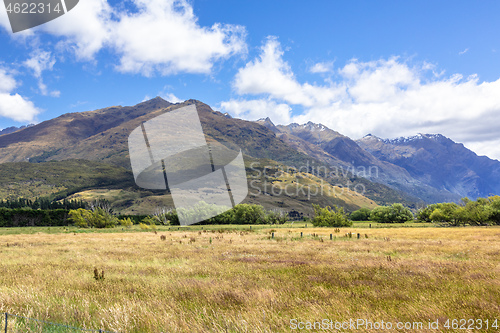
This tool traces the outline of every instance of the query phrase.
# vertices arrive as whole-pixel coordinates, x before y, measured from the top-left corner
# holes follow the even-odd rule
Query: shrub
[[[367,208],[361,208],[355,211],[350,214],[350,220],[355,221],[367,221],[371,218],[370,217],[371,210]]]
[[[266,213],[265,219],[266,223],[271,224],[283,224],[287,222],[288,218],[288,214],[285,212],[281,210],[276,209]]]
[[[336,205],[333,209],[329,206],[323,208],[318,205],[313,204],[314,212],[315,215],[312,220],[312,224],[315,226],[324,227],[345,227],[352,226],[352,222],[347,217],[344,211],[343,207],[338,208]]]
[[[440,203],[427,206],[419,211],[419,220],[425,220],[426,218],[432,222],[445,223],[452,226],[468,225],[483,225],[500,224],[500,196],[493,196],[488,198],[478,198],[477,200],[473,201],[467,198],[462,198],[460,205],[453,203]]]
[[[153,214],[153,216],[157,223],[161,225],[170,225],[179,224],[178,218],[177,214],[173,208],[163,207],[158,207]]]
[[[121,226],[128,227],[126,228],[131,228],[133,224],[132,220],[129,218],[124,218],[119,221]]]
[[[413,219],[413,215],[409,209],[398,203],[396,203],[391,206],[383,206],[374,208],[371,212],[370,216],[370,220],[380,223],[403,223],[409,221]]]
[[[93,211],[88,210],[80,208],[76,210],[70,210],[69,215],[75,226],[83,228],[108,228],[116,226],[118,222],[117,218],[107,211],[101,208],[97,208]]]
[[[149,230],[150,228],[150,226],[144,223],[139,223],[140,228],[143,230]]]
[[[263,207],[259,205],[243,204],[238,204],[232,209],[234,214],[234,219],[235,223],[240,224],[266,224],[266,215]]]
[[[430,217],[433,212],[437,207],[437,204],[432,204],[430,205],[429,205],[420,209],[419,210],[417,213],[417,221],[420,222],[430,222],[432,221]]]

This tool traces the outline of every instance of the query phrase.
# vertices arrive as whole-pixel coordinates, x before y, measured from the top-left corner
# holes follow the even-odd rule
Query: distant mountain
[[[361,147],[354,141],[348,137],[328,128],[324,125],[309,122],[301,125],[294,123],[284,126],[280,125],[276,126],[280,138],[297,149],[327,164],[340,173],[351,174],[366,178],[373,182],[384,184],[427,202],[456,200],[460,198],[454,194],[437,189],[411,176],[407,170],[397,165],[379,159]]]
[[[98,110],[78,113],[68,113],[55,118],[10,134],[0,136],[0,163],[9,162],[34,161],[62,160],[69,159],[106,160],[123,166],[127,165],[126,158],[127,153],[126,144],[126,138],[132,129],[140,125],[142,119],[155,110],[168,107],[172,104],[160,98],[156,98],[132,107],[126,107],[116,106]]]
[[[219,149],[232,149],[241,148],[247,161],[247,173],[258,176],[254,183],[264,195],[257,197],[248,197],[248,202],[261,202],[269,207],[298,208],[307,210],[310,205],[310,198],[274,195],[269,186],[292,184],[291,180],[298,174],[302,182],[349,189],[357,186],[365,189],[362,196],[349,192],[339,196],[317,196],[313,201],[324,204],[338,204],[352,210],[358,207],[403,202],[410,206],[424,202],[457,201],[464,196],[472,198],[500,193],[500,162],[479,156],[464,147],[441,135],[418,135],[413,137],[386,140],[370,135],[356,141],[323,125],[310,122],[303,124],[275,125],[269,117],[253,122],[235,118],[212,109],[207,105],[195,99],[173,104],[158,97],[132,106],[114,106],[97,110],[78,113],[69,113],[33,126],[29,126],[0,136],[0,163],[12,162],[53,163],[57,161],[76,160],[94,161],[126,170],[131,170],[127,143],[129,134],[142,123],[162,114],[187,105],[195,104],[208,142],[215,153]],[[114,186],[113,199],[122,202],[120,209],[131,212],[143,212],[161,201],[164,195],[156,191],[143,191],[131,184],[124,194],[117,194],[119,186]],[[16,182],[16,188],[22,189],[25,184],[43,184],[49,189],[53,180],[39,180],[34,176],[35,172]],[[109,186],[98,188],[104,182],[89,182],[86,196],[109,190]],[[4,185],[8,186],[9,173],[17,167],[11,165],[4,172]],[[286,170],[281,176],[268,176],[270,170]],[[64,193],[73,193],[75,185],[64,187]],[[40,193],[29,188],[18,193]],[[55,190],[44,193],[62,194]],[[85,186],[78,185],[77,189],[85,190]],[[64,166],[60,170],[70,170]],[[4,165],[0,164],[0,173]],[[125,195],[128,199],[119,199]],[[121,184],[129,184],[121,180]]]
[[[291,134],[281,133],[269,119],[259,122],[240,120],[211,109],[208,105],[196,100],[188,100],[182,103],[172,104],[159,97],[133,106],[115,106],[97,110],[78,113],[70,113],[0,137],[0,171],[4,176],[3,186],[14,186],[15,191],[8,191],[1,197],[42,193],[58,197],[68,194],[76,198],[102,197],[116,203],[116,211],[135,213],[146,213],[159,205],[172,205],[171,196],[161,191],[151,191],[138,188],[134,183],[128,183],[122,179],[114,181],[110,184],[105,182],[83,181],[89,175],[79,175],[78,167],[73,170],[67,167],[66,161],[82,160],[93,161],[117,168],[116,173],[124,174],[119,170],[131,170],[127,143],[130,132],[142,123],[162,114],[190,104],[196,104],[203,129],[213,154],[219,148],[241,148],[245,156],[251,191],[258,191],[261,195],[248,195],[246,202],[260,203],[269,208],[277,208],[307,212],[311,210],[311,202],[326,205],[340,205],[351,211],[361,207],[373,207],[379,204],[401,201],[412,205],[413,199],[400,192],[352,174],[334,174],[323,170],[328,165],[311,153],[315,148],[318,155],[322,149],[304,140],[296,138],[306,148],[300,149],[281,137],[293,138]],[[311,195],[300,191],[294,194],[276,193],[276,188],[296,188],[298,184],[334,190]],[[67,181],[56,183],[56,177],[47,178],[45,170],[57,166],[61,176],[68,180],[75,176],[79,181]],[[365,190],[365,196],[352,190],[356,184]],[[27,172],[8,177],[17,167]],[[314,167],[323,166],[322,172],[315,172]],[[30,168],[24,167],[26,161],[32,162]],[[44,190],[37,190],[35,186],[43,186]],[[81,163],[82,167],[88,169],[86,163]],[[164,133],[168,142],[168,133]],[[340,161],[331,156],[331,160]],[[10,177],[14,183],[9,183]]]
[[[379,159],[402,167],[414,178],[439,190],[446,191],[459,196],[473,198],[489,196],[495,194],[500,194],[500,162],[484,156],[479,156],[459,143],[453,141],[439,134],[420,134],[410,137],[403,137],[390,140],[368,135],[357,141],[359,145]]]
[[[4,129],[0,130],[0,136],[5,134],[9,134],[20,130],[29,127],[34,126],[34,124],[27,124],[29,125],[25,125],[18,127],[14,126],[8,127]]]

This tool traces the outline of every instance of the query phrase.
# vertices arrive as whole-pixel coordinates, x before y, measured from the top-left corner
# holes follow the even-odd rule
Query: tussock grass
[[[80,233],[73,232],[0,235],[0,311],[86,328],[99,328],[121,332],[289,332],[291,319],[318,321],[326,318],[336,321],[363,318],[375,321],[429,321],[466,318],[500,319],[500,228],[406,228],[392,229],[341,228],[340,232],[323,228],[275,228],[275,239],[270,238],[269,229],[206,228],[175,230],[159,229],[157,234],[150,232]],[[94,279],[94,271],[105,271],[105,279]],[[352,238],[343,237],[348,232],[354,233]],[[330,233],[337,237],[330,242]]]

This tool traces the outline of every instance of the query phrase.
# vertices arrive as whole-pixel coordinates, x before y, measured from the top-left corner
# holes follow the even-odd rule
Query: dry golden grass
[[[114,233],[5,235],[0,237],[0,311],[87,328],[99,328],[119,332],[289,332],[291,319],[302,321],[319,321],[326,318],[335,321],[363,318],[378,321],[425,322],[439,320],[441,326],[448,319],[500,319],[500,227],[485,228],[455,228],[343,229],[336,233],[331,229],[308,228],[292,229],[277,229],[272,240],[270,228],[251,232],[240,229],[231,231],[177,231]],[[94,280],[94,267],[104,271],[104,280]],[[348,232],[354,232],[353,238],[343,237]],[[329,240],[330,232],[337,238]],[[355,239],[359,231],[361,239]],[[361,329],[356,332],[371,332]]]

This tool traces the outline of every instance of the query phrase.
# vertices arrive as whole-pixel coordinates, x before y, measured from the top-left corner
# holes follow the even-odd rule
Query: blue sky
[[[323,124],[355,139],[369,133],[388,138],[425,133],[441,133],[483,155],[500,159],[500,137],[498,133],[500,118],[500,1],[280,1],[195,0],[191,1],[153,0],[111,1],[97,0],[81,0],[74,9],[58,19],[22,33],[12,34],[4,7],[0,11],[0,128],[44,121],[65,113],[91,110],[114,105],[133,105],[158,95],[173,102],[194,98],[241,118],[254,120],[268,115],[276,123],[304,122],[311,121]]]

